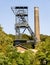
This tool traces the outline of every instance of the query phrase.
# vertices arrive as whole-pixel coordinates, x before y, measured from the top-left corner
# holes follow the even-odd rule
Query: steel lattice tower
[[[18,40],[15,41],[19,43],[20,42],[21,43],[22,40],[24,42],[23,40],[20,39],[21,35],[20,37],[21,33],[21,29],[23,29],[22,35],[24,33],[27,28],[33,38],[33,40],[31,41],[32,40],[28,41],[25,41],[27,42],[34,42],[34,44],[37,40],[34,34],[34,33],[30,27],[28,23],[28,7],[11,7],[12,10],[15,15],[15,25],[16,35],[18,36]]]

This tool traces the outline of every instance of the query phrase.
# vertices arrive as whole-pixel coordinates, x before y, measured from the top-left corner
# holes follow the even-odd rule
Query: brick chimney
[[[39,43],[40,39],[40,31],[39,20],[39,8],[38,7],[34,7],[34,32],[36,37]]]

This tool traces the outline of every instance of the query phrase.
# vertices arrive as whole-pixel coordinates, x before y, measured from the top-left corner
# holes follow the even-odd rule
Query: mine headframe
[[[28,7],[24,7],[20,6],[22,7],[11,7],[12,10],[15,15],[15,26],[16,34],[18,37],[18,39],[14,40],[14,45],[22,43],[27,43],[31,42],[35,44],[37,40],[34,34],[34,33],[28,23]],[[29,32],[33,38],[33,40],[25,40],[21,38],[21,34],[23,34],[24,33],[27,28]],[[21,33],[21,29],[23,29],[23,31]]]

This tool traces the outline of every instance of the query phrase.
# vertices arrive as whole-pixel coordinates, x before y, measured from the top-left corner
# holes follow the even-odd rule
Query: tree
[[[0,30],[1,32],[3,28],[1,27],[1,23],[0,25]]]

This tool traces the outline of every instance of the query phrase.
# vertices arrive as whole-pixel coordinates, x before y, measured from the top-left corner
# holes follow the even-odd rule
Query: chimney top
[[[38,7],[34,7],[35,10],[38,10],[40,8]]]

